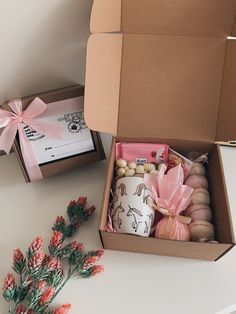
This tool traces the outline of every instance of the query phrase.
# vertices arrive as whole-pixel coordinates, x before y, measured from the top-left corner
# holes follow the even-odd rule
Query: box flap
[[[235,122],[236,114],[236,40],[228,40],[227,45],[226,55],[225,62],[225,67],[223,80],[221,101],[219,113],[219,117],[216,138],[217,141],[232,141],[236,140],[236,120]]]
[[[171,36],[141,35],[97,34],[91,37],[88,46],[85,107],[86,113],[86,122],[90,128],[101,131],[116,134],[121,137],[145,138],[165,138],[214,141],[217,124],[226,42],[224,38],[189,37],[185,36],[177,37]],[[99,115],[93,114],[100,111]]]
[[[96,35],[92,35],[88,42],[87,54],[85,87],[85,120],[90,129],[115,135],[117,134],[120,85],[121,62],[122,48],[122,35],[115,35],[100,34]]]
[[[232,36],[236,37],[236,20],[235,20],[232,32]]]
[[[99,0],[97,1],[95,0],[93,4],[90,23],[90,29],[92,33],[114,32],[117,32],[121,30],[121,11],[122,1],[120,0]]]
[[[93,7],[91,19],[91,30],[93,33],[106,32],[140,33],[171,35],[213,36],[226,36],[231,34],[236,13],[236,0],[146,0],[95,0]]]

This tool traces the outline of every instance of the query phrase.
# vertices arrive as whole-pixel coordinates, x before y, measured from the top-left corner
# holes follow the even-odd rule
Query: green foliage
[[[75,241],[74,242],[63,245],[66,239],[72,237],[79,229],[94,211],[94,207],[87,208],[87,198],[81,197],[76,201],[72,201],[68,206],[67,211],[68,225],[63,217],[57,217],[56,221],[53,226],[53,234],[48,248],[50,255],[44,254],[42,248],[42,238],[38,237],[32,242],[27,251],[25,258],[19,249],[14,251],[13,262],[12,268],[19,277],[19,285],[16,286],[14,277],[11,273],[6,277],[3,288],[3,296],[6,301],[10,303],[9,313],[14,314],[31,309],[35,314],[53,314],[56,312],[49,308],[51,303],[70,278],[77,276],[84,278],[89,278],[95,274],[94,268],[91,264],[95,263],[101,256],[100,251],[92,251],[84,253],[82,244]],[[67,313],[71,306],[65,305],[63,313]],[[67,264],[70,269],[65,273],[64,269]],[[90,257],[96,257],[92,261]]]

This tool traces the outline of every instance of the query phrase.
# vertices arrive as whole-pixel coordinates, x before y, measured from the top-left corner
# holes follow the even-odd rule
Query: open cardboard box
[[[77,167],[105,159],[105,155],[103,147],[99,133],[93,131],[91,133],[95,149],[92,151],[69,157],[61,159],[40,165],[40,169],[42,173],[43,178],[45,178],[61,173],[69,171]],[[38,97],[44,101],[48,106],[52,103],[69,99],[81,96],[84,96],[84,86],[78,84],[73,86],[57,89],[35,95],[22,98],[23,110],[25,110],[33,100],[36,97]],[[14,142],[13,149],[14,150],[20,165],[22,172],[27,183],[31,182],[27,171],[23,158],[21,151],[19,140],[16,138]],[[11,110],[6,102],[2,107],[7,110]],[[65,107],[65,114],[67,111]]]
[[[85,104],[85,119],[90,129],[109,133],[115,136],[112,146],[105,188],[99,229],[104,247],[109,249],[211,260],[217,260],[234,246],[235,238],[218,142],[226,142],[236,139],[236,40],[226,39],[235,29],[236,0],[181,0],[177,1],[167,0],[95,0],[91,20],[91,29],[93,33],[89,39],[87,57]],[[125,234],[109,233],[104,231],[107,220],[110,190],[113,178],[116,141],[166,143],[179,152],[184,154],[192,150],[204,153],[209,152],[209,163],[208,174],[216,235],[219,244],[198,243],[163,240],[151,238],[143,238]]]

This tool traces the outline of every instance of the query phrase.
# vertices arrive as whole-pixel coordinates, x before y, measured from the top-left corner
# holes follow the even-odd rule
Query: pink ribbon
[[[28,125],[31,129],[35,130],[38,134],[57,139],[61,139],[61,133],[63,130],[63,128],[53,125],[47,124],[36,119],[38,117],[47,110],[47,106],[41,99],[37,97],[31,103],[25,111],[22,110],[22,103],[21,99],[16,99],[9,102],[9,107],[11,108],[12,112],[0,109],[0,128],[4,128],[4,129],[0,138],[0,150],[4,150],[8,155],[10,151],[15,139],[18,130],[21,151],[24,161],[27,172],[29,177],[31,181],[35,181],[43,178],[41,171],[34,153],[26,134],[24,130],[24,126]]]

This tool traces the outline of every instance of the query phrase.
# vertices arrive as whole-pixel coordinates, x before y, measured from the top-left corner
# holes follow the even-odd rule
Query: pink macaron
[[[209,206],[207,206],[203,204],[194,204],[196,205],[191,205],[186,209],[185,214],[188,217],[192,218],[192,221],[197,221],[201,220],[202,221],[206,221],[210,222],[212,219],[212,212]]]
[[[196,188],[198,189],[194,189],[194,190],[191,197],[191,203],[189,204],[203,204],[209,206],[210,204],[210,196],[208,190],[207,190],[204,188]]]
[[[206,177],[197,175],[191,175],[193,176],[188,177],[185,182],[185,184],[193,188],[193,189],[202,188],[208,189],[208,181]]]
[[[193,163],[193,165],[190,170],[188,174],[188,177],[194,175],[206,176],[206,170],[204,166],[200,163]]]
[[[215,239],[215,234],[214,227],[211,223],[204,221],[196,221],[190,224],[190,228],[191,240],[199,242],[200,241],[203,239],[207,239],[207,241],[211,241]]]

